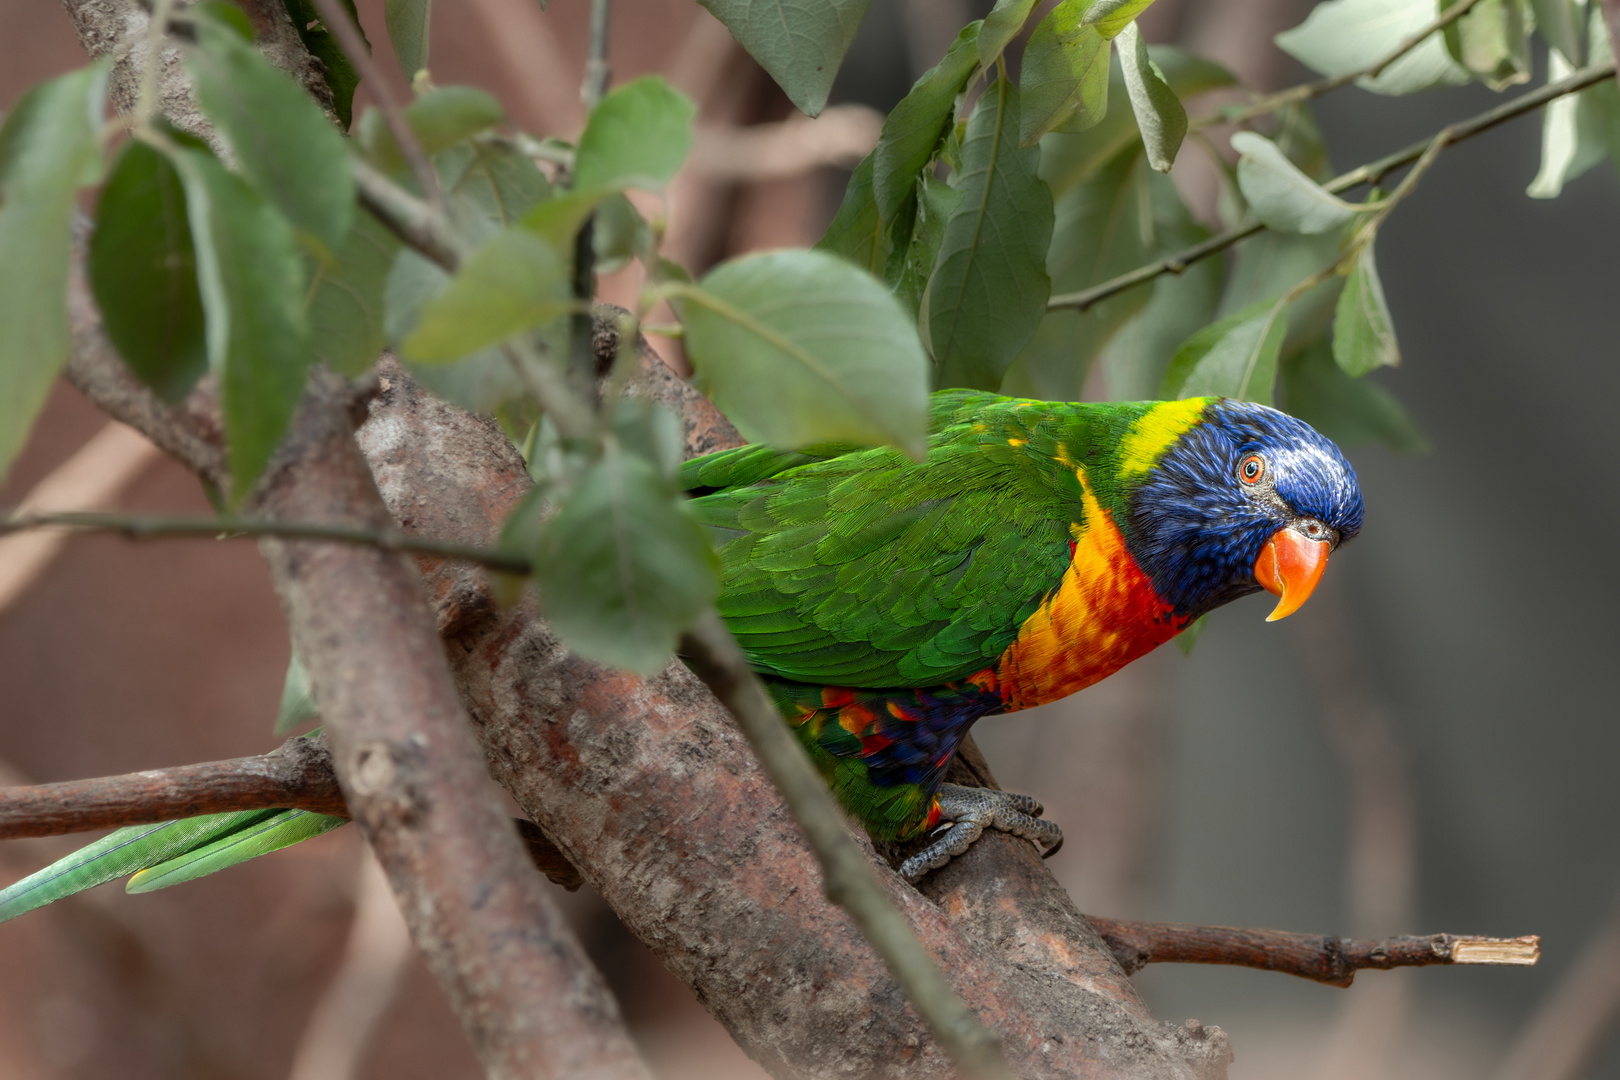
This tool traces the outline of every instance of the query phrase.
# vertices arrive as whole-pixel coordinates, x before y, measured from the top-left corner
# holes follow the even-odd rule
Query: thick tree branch
[[[1194,263],[1218,253],[1266,229],[1262,223],[1256,222],[1225,231],[1175,254],[1086,289],[1050,297],[1047,310],[1073,309],[1084,311],[1100,301],[1168,273],[1179,274]],[[1616,75],[1614,62],[1588,67],[1497,107],[1450,126],[1451,134],[1443,146],[1454,146],[1503,123],[1533,111],[1558,98],[1588,88]],[[1363,184],[1376,183],[1389,172],[1419,160],[1435,142],[1435,137],[1429,137],[1343,174],[1321,185],[1327,192],[1339,194]]]
[[[1495,938],[1441,934],[1373,939],[1357,939],[1291,932],[1166,923],[1130,922],[1087,916],[1129,973],[1151,963],[1192,963],[1250,967],[1288,974],[1341,987],[1349,987],[1357,970],[1452,964],[1488,964],[1533,965],[1539,957],[1540,937]]]

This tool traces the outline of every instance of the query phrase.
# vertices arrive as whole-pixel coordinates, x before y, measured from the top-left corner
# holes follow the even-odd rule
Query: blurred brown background
[[[1065,704],[984,724],[977,735],[1005,787],[1038,794],[1069,837],[1053,866],[1083,909],[1101,914],[1342,933],[1446,932],[1544,935],[1539,968],[1365,972],[1349,992],[1251,971],[1153,966],[1137,978],[1160,1017],[1222,1024],[1239,1053],[1232,1077],[1620,1076],[1620,1053],[1606,1046],[1620,996],[1616,857],[1616,578],[1614,253],[1620,237],[1620,184],[1602,165],[1551,203],[1525,198],[1540,144],[1533,118],[1450,151],[1383,234],[1379,254],[1407,365],[1382,376],[1419,418],[1435,448],[1420,458],[1352,448],[1369,506],[1367,531],[1336,559],[1320,596],[1286,624],[1265,625],[1259,600],[1220,611],[1190,659],[1166,649]],[[475,1077],[465,1040],[367,872],[353,830],[345,830],[191,886],[133,898],[112,885],[0,927],[0,1078]],[[3,582],[16,548],[0,548],[0,782],[52,781],[266,751],[288,650],[286,629],[252,545],[77,538],[9,595]],[[816,161],[856,160],[875,136],[873,109],[888,109],[983,5],[976,0],[876,0],[834,92],[838,108],[811,130],[719,25],[690,0],[616,0],[610,60],[616,80],[658,69],[701,103],[698,151],[667,197],[667,252],[696,271],[735,252],[814,242],[836,206],[847,173]],[[440,0],[432,28],[434,80],[486,86],[530,132],[573,136],[587,0]],[[587,893],[559,893],[657,1070],[669,1078],[760,1076],[695,1001]],[[1251,85],[1274,88],[1304,76],[1268,40],[1303,17],[1308,0],[1160,0],[1143,20],[1149,41],[1177,41],[1226,62]],[[1344,169],[1486,107],[1492,95],[1471,89],[1396,100],[1345,90],[1318,109],[1336,165]],[[36,80],[84,62],[66,17],[53,0],[0,0],[0,109]],[[69,389],[59,388],[0,498],[12,506],[100,431],[103,419]],[[178,465],[103,443],[136,474],[111,504],[146,511],[206,512],[197,484]],[[0,874],[9,882],[83,839],[0,845]],[[1187,159],[1176,174],[1194,204],[1208,205],[1208,170]],[[628,300],[638,283],[631,271],[603,281],[604,296]],[[359,5],[383,55],[379,0]],[[1537,1046],[1588,1050],[1560,1066]]]

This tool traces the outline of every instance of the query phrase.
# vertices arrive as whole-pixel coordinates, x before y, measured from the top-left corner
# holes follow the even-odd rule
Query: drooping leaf
[[[6,921],[52,902],[127,875],[180,854],[216,836],[277,813],[272,810],[215,814],[175,821],[122,828],[0,891],[0,921]]]
[[[1118,48],[1125,85],[1150,164],[1159,172],[1169,172],[1187,130],[1187,116],[1184,108],[1162,73],[1150,59],[1145,42],[1133,22],[1118,34]]]
[[[1067,293],[1091,287],[1150,261],[1157,247],[1151,173],[1139,146],[1132,142],[1116,157],[1071,189],[1055,204],[1055,224],[1046,262],[1055,293]],[[1056,400],[1079,400],[1091,363],[1123,325],[1150,300],[1152,285],[1142,285],[1095,304],[1084,312],[1069,309],[1046,312],[1036,334],[1018,356],[1008,380],[1001,391]]]
[[[734,37],[773,78],[799,110],[816,117],[825,106],[834,79],[871,0],[826,0],[808,5],[791,0],[700,0],[703,6],[728,27]]]
[[[302,724],[320,715],[320,709],[315,702],[307,670],[295,652],[291,656],[284,680],[284,685],[272,734],[286,735]]]
[[[88,248],[87,274],[109,338],[134,373],[168,402],[176,402],[187,395],[208,366],[202,302],[198,289],[196,260],[180,177],[162,154],[142,142],[132,141],[124,146],[100,195],[95,229]]]
[[[1531,67],[1525,0],[1479,0],[1470,10],[1445,28],[1444,37],[1448,53],[1460,64],[1478,76],[1494,91],[1529,80]],[[1443,12],[1463,0],[1441,0],[1440,7]]]
[[[1238,184],[1245,198],[1260,220],[1276,232],[1320,234],[1341,228],[1368,210],[1345,201],[1326,191],[1290,161],[1275,143],[1253,132],[1239,131],[1231,137],[1232,147],[1242,155],[1237,164]]]
[[[1005,79],[996,81],[980,99],[968,123],[962,149],[961,168],[952,174],[950,185],[964,196],[946,224],[935,265],[917,316],[935,362],[938,387],[997,388],[1008,365],[1034,333],[1044,314],[1051,287],[1045,264],[1054,224],[1051,194],[1038,176],[1039,150],[1018,147],[1020,95]]]
[[[1334,359],[1348,375],[1361,376],[1379,366],[1394,366],[1399,363],[1400,355],[1381,281],[1375,263],[1372,243],[1367,243],[1355,259],[1336,306],[1332,347]]]
[[[1435,0],[1328,0],[1317,4],[1303,24],[1275,36],[1278,47],[1325,76],[1336,76],[1358,71],[1378,63],[1414,34],[1434,22],[1438,14]],[[1441,86],[1461,85],[1471,80],[1470,73],[1450,58],[1441,35],[1432,35],[1386,68],[1375,79],[1359,78],[1356,84],[1375,93],[1401,95]]]
[[[313,239],[323,255],[336,249],[346,236],[355,211],[354,183],[343,138],[304,90],[276,68],[236,32],[204,17],[196,22],[197,46],[186,51],[186,66],[194,82],[198,101],[228,145],[238,170],[261,197],[277,207],[298,230]]]
[[[344,128],[351,126],[353,96],[361,77],[337,41],[336,37],[326,26],[319,9],[313,0],[282,0],[305,48],[321,63],[323,77],[333,96],[333,108]],[[359,18],[353,0],[340,0],[356,28],[360,27]],[[361,29],[362,41],[366,37]]]
[[[952,125],[956,99],[962,93],[977,64],[977,43],[982,32],[980,23],[974,21],[962,30],[940,62],[923,74],[884,121],[879,143],[873,152],[872,189],[880,219],[887,225],[892,225],[922,172]]]
[[[272,852],[304,841],[348,823],[349,818],[324,815],[297,809],[270,810],[267,817],[239,828],[227,835],[162,862],[149,866],[132,876],[125,887],[130,894],[147,893],[198,879]]]
[[[1544,108],[1541,163],[1537,174],[1526,193],[1535,198],[1553,198],[1559,195],[1565,185],[1608,156],[1620,163],[1620,89],[1613,80],[1606,80],[1574,95],[1566,95],[1551,102]],[[1611,56],[1607,33],[1602,24],[1601,9],[1594,6],[1590,49],[1594,63],[1606,63]],[[1555,49],[1548,54],[1548,81],[1555,81],[1568,75],[1573,70]]]
[[[1153,0],[1096,0],[1086,12],[1083,21],[1085,25],[1096,27],[1105,38],[1112,38],[1122,33],[1129,26],[1133,25],[1136,18],[1152,4]]]
[[[924,174],[919,180],[917,206],[911,234],[902,252],[891,258],[891,271],[898,262],[899,272],[888,277],[895,294],[911,315],[916,315],[943,242],[945,227],[962,202],[963,194],[946,183]]]
[[[611,439],[601,458],[584,473],[543,528],[533,559],[543,613],[565,643],[582,656],[644,675],[654,674],[667,662],[679,635],[719,592],[716,560],[706,536],[656,466]]]
[[[403,110],[406,121],[425,153],[432,156],[501,122],[505,115],[497,99],[483,90],[464,86],[448,86],[433,89],[419,97]],[[400,172],[406,168],[406,161],[382,114],[373,108],[363,113],[357,126],[358,140],[364,152],[378,167],[391,172]]]
[[[927,359],[910,318],[880,281],[840,258],[823,252],[786,250],[734,259],[711,271],[679,304],[685,328],[684,343],[698,382],[747,438],[791,449],[828,442],[893,445],[920,458],[926,439]]]
[[[1035,5],[1034,0],[996,0],[994,7],[984,18],[977,34],[976,53],[979,66],[988,69],[993,66],[1006,47],[1021,31]]]
[[[577,147],[573,182],[576,191],[609,191],[635,188],[658,192],[673,178],[691,148],[697,106],[658,75],[647,75],[619,87],[605,96],[592,112]]]
[[[93,182],[101,162],[97,137],[105,101],[106,66],[96,64],[35,86],[17,102],[0,127],[0,478],[4,475],[26,440],[35,417],[67,357],[69,329],[66,302],[70,244],[70,226],[78,187]]]
[[[466,259],[444,290],[423,306],[413,332],[401,343],[404,354],[416,364],[449,363],[566,315],[573,305],[568,262],[542,238],[523,228],[511,228],[495,234]]]
[[[889,256],[888,231],[881,219],[873,192],[874,152],[865,158],[852,173],[839,208],[822,239],[815,245],[815,249],[839,255],[876,276],[884,274]]]
[[[428,66],[429,52],[429,30],[431,11],[431,0],[384,0],[385,27],[407,82],[413,80],[417,72]]]
[[[1106,114],[1111,52],[1108,41],[1096,27],[1082,25],[1081,19],[1092,0],[1061,0],[1034,29],[1023,54],[1019,86],[1023,100],[1020,121],[1020,144],[1032,147],[1044,134],[1054,131],[1078,133],[1099,123]]]
[[[1352,378],[1336,364],[1325,340],[1282,363],[1280,380],[1287,412],[1307,422],[1341,447],[1377,442],[1396,452],[1423,452],[1429,445],[1417,425],[1393,394],[1369,378]]]
[[[1572,0],[1528,0],[1534,14],[1536,26],[1548,43],[1561,54],[1561,58],[1572,68],[1580,66],[1582,62],[1582,27],[1581,8]]]
[[[1199,396],[1226,396],[1271,405],[1279,355],[1287,323],[1284,304],[1279,301],[1260,301],[1196,333],[1178,349],[1166,373],[1160,396],[1166,400]]]
[[[264,468],[287,427],[303,389],[311,354],[305,307],[306,281],[296,240],[285,218],[199,145],[175,141],[166,152],[182,181],[197,263],[210,366],[218,375],[235,501],[245,496]]]
[[[389,273],[402,245],[397,236],[368,213],[361,210],[331,265],[311,260],[311,286],[308,313],[313,358],[341,375],[356,376],[370,367],[386,346],[385,297]]]

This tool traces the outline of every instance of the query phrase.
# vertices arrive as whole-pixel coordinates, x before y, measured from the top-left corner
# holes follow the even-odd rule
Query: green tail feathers
[[[347,819],[293,809],[273,809],[219,814],[120,829],[0,891],[0,922],[117,878],[133,875],[127,887],[129,892],[148,892],[199,878],[323,833],[346,823]]]

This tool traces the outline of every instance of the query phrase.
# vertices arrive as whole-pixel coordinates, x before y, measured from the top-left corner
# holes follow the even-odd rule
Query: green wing
[[[719,609],[757,670],[811,683],[865,687],[925,687],[967,677],[994,662],[1062,576],[1070,557],[1071,524],[1081,521],[1081,491],[1072,467],[1057,461],[1073,449],[1078,406],[1013,400],[976,392],[954,391],[935,395],[929,453],[920,464],[890,449],[825,448],[796,455],[754,445],[693,460],[681,474],[688,489],[704,493],[690,504],[700,520],[713,529],[723,566]]]

